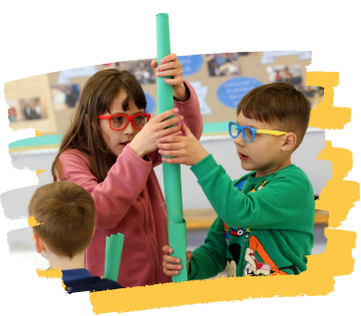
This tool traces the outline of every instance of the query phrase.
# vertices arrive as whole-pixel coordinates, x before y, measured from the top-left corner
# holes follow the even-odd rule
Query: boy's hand
[[[179,163],[191,166],[196,164],[203,159],[209,155],[208,151],[204,148],[191,132],[189,128],[183,123],[182,128],[183,135],[178,134],[166,136],[161,138],[158,146],[160,154],[166,156],[175,157],[171,158],[162,157],[162,160],[167,163],[174,164],[179,164]]]
[[[157,65],[157,60],[153,60],[150,65],[157,70],[156,77],[162,77],[169,76],[173,79],[164,78],[165,82],[173,86],[173,93],[176,100],[181,101],[187,101],[190,96],[189,92],[184,83],[182,64],[178,59],[176,54],[172,53],[172,54],[165,56],[160,62],[161,65]]]
[[[162,250],[166,253],[163,257],[163,271],[167,276],[171,276],[178,275],[180,270],[182,269],[182,265],[180,263],[180,259],[172,256],[169,254],[173,253],[173,249],[167,245],[162,248]],[[187,268],[189,271],[189,261],[192,256],[192,252],[187,250],[186,254],[187,258]]]
[[[137,133],[129,145],[132,150],[140,157],[142,158],[149,153],[157,149],[160,138],[179,132],[181,128],[181,125],[171,126],[182,121],[184,117],[180,116],[176,116],[168,118],[175,114],[179,111],[176,107],[175,109],[168,110],[153,118]]]

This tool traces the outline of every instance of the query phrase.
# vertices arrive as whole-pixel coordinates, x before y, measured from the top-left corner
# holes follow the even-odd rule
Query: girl
[[[170,54],[161,60],[161,65],[157,68],[157,61],[153,60],[151,64],[157,70],[156,77],[172,76],[164,81],[173,86],[174,102],[175,108],[165,112],[149,120],[150,115],[146,113],[146,99],[140,84],[129,72],[110,69],[97,72],[86,83],[82,91],[74,119],[69,129],[63,138],[58,154],[53,163],[52,170],[54,181],[68,181],[80,185],[92,195],[96,206],[96,230],[91,243],[86,251],[85,265],[92,275],[102,276],[104,272],[105,248],[106,236],[120,232],[125,236],[120,270],[118,280],[124,287],[142,286],[172,281],[170,277],[165,275],[162,270],[162,247],[168,243],[166,206],[164,198],[153,168],[161,163],[161,157],[158,152],[157,147],[160,138],[170,134],[179,133],[182,120],[189,126],[196,137],[200,138],[202,131],[202,119],[196,93],[189,83],[184,81],[182,66],[175,54]]]

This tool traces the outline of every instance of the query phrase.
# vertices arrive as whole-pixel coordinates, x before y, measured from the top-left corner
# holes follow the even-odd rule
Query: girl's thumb
[[[182,129],[185,136],[193,135],[192,134],[190,130],[186,125],[184,122],[182,125]]]

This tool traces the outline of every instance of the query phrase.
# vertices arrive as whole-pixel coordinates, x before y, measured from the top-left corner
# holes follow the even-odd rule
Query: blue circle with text
[[[226,106],[233,108],[237,108],[240,101],[246,94],[254,88],[263,85],[261,81],[255,78],[249,77],[237,77],[226,81],[220,85],[217,91],[217,96],[220,102]]]

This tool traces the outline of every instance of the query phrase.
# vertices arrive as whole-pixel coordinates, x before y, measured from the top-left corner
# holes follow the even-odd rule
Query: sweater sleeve
[[[240,227],[258,229],[293,229],[297,230],[297,221],[301,216],[305,208],[306,202],[311,198],[312,190],[308,181],[299,177],[279,175],[272,178],[265,187],[260,190],[244,193],[236,188],[222,166],[218,165],[211,154],[200,162],[191,168],[198,180],[204,192],[214,209],[223,222],[232,227]]]
[[[205,279],[213,277],[217,275],[218,273],[223,272],[226,266],[226,252],[227,246],[224,233],[224,225],[218,216],[209,229],[204,244],[194,250],[191,258],[189,264],[190,265],[189,278],[191,280]]]
[[[116,162],[110,169],[106,178],[103,182],[98,183],[97,178],[93,175],[88,159],[79,151],[74,149],[66,151],[59,156],[64,181],[72,182],[82,187],[90,193],[94,200],[96,208],[96,227],[99,229],[110,229],[118,225],[128,211],[133,202],[138,198],[145,186],[150,172],[153,167],[151,162],[140,158],[131,150],[129,146],[126,146],[118,157]]]
[[[202,136],[203,126],[202,114],[201,116],[199,101],[196,93],[193,87],[186,81],[184,81],[185,84],[190,93],[190,98],[186,101],[182,102],[175,100],[174,104],[180,111],[179,115],[183,115],[185,123],[190,129],[194,136],[198,139]]]

